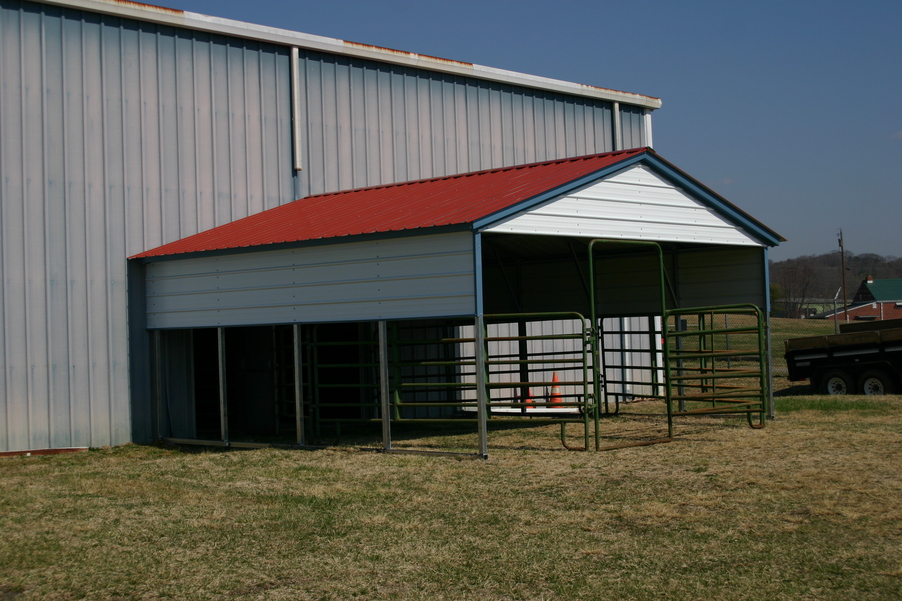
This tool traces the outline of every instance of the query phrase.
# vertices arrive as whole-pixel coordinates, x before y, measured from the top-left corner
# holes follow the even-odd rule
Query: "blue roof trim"
[[[705,203],[722,216],[738,226],[761,242],[771,247],[778,246],[784,238],[755,219],[709,188],[659,156],[654,153],[643,157],[646,165],[658,174],[667,179],[675,185],[687,191],[697,199]]]
[[[477,231],[517,214],[528,210],[545,202],[577,190],[644,160],[648,152],[647,150],[639,154],[626,158],[621,161],[598,170],[512,206],[481,218],[473,222],[473,228]]]

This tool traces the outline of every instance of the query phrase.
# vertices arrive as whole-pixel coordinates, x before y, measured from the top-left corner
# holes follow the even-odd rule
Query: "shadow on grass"
[[[775,390],[774,397],[788,397],[795,396],[814,395],[815,393],[814,389],[808,384],[796,384],[779,390]]]

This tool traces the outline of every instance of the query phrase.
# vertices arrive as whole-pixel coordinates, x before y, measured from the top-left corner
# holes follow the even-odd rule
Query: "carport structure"
[[[392,451],[391,424],[403,420],[474,420],[477,425],[480,456],[487,456],[487,422],[494,413],[562,422],[582,423],[585,449],[598,446],[599,416],[613,412],[628,394],[660,398],[666,402],[669,427],[675,414],[739,412],[763,422],[768,391],[761,308],[767,305],[766,249],[783,238],[648,149],[636,149],[313,196],[241,219],[131,257],[144,266],[144,307],[138,307],[151,333],[156,431],[158,438],[234,446],[266,444],[287,432],[293,445],[305,446],[323,424],[374,420],[382,423],[383,449]]]

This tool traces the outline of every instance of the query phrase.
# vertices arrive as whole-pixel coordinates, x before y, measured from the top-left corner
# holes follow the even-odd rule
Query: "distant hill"
[[[820,299],[832,299],[842,284],[841,259],[839,251],[815,256],[811,255],[770,263],[770,283],[774,300],[787,299],[803,303],[814,301]],[[870,253],[856,254],[846,252],[845,257],[847,296],[850,301],[862,280],[870,275],[877,279],[902,278],[902,258],[890,256],[886,257]]]

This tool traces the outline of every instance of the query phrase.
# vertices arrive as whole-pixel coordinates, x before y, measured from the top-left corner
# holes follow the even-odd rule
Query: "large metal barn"
[[[346,423],[381,423],[382,449],[393,451],[392,426],[406,421],[475,423],[479,456],[488,456],[487,429],[493,418],[559,421],[565,446],[598,449],[602,415],[616,413],[621,402],[637,396],[662,400],[671,431],[673,415],[737,413],[762,426],[767,410],[767,345],[762,307],[768,306],[766,250],[783,238],[648,149],[636,149],[313,196],[236,221],[130,257],[130,330],[150,333],[135,340],[150,347],[153,403],[143,409],[157,439],[234,446],[279,444],[305,446]],[[581,443],[568,446],[564,435],[567,423],[580,423]]]

